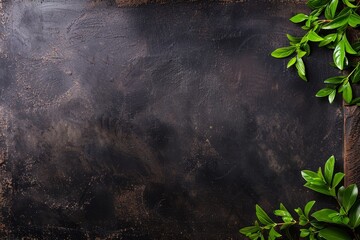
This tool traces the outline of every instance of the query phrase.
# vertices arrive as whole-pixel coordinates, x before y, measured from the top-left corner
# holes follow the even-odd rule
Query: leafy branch
[[[333,54],[333,65],[346,75],[332,77],[325,80],[326,87],[321,89],[316,93],[316,97],[327,97],[330,104],[334,101],[337,93],[342,95],[342,97],[346,103],[360,106],[360,98],[354,98],[352,85],[360,82],[360,67],[356,57],[360,56],[360,42],[357,38],[355,42],[349,41],[349,32],[360,25],[360,16],[357,12],[360,6],[355,0],[308,0],[307,5],[312,11],[308,15],[304,13],[299,13],[289,19],[296,24],[302,24],[301,28],[307,32],[302,37],[297,37],[287,34],[289,42],[289,46],[279,48],[273,51],[271,55],[276,58],[282,58],[291,57],[287,65],[287,69],[294,66],[297,70],[298,76],[305,81],[307,81],[306,70],[305,64],[303,59],[311,53],[311,45],[317,43],[319,47],[325,47],[332,50]]]
[[[338,187],[344,177],[344,173],[340,172],[334,173],[335,158],[332,155],[325,163],[324,169],[320,168],[316,171],[304,170],[300,173],[306,182],[304,186],[316,192],[332,197],[337,203],[338,207],[334,209],[324,208],[311,213],[316,201],[309,201],[304,208],[295,208],[296,218],[290,213],[281,202],[280,207],[273,212],[275,216],[280,217],[281,221],[276,222],[258,205],[256,205],[256,213],[257,219],[253,226],[244,227],[240,229],[240,233],[252,240],[259,240],[292,239],[297,239],[301,238],[313,240],[317,239],[332,240],[345,240],[360,239],[358,231],[360,224],[360,202],[358,199],[358,189],[356,185],[352,184],[346,187],[342,186]]]

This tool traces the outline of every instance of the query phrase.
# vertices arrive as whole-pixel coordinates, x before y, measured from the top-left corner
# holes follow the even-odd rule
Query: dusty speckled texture
[[[299,31],[287,19],[305,6],[289,1],[248,1],[236,3],[182,3],[120,8],[112,1],[85,1],[79,0],[25,1],[3,1],[1,10],[0,61],[0,171],[1,177],[0,199],[1,237],[17,239],[142,239],[241,239],[237,231],[240,227],[251,223],[254,216],[254,204],[259,203],[268,211],[280,201],[286,203],[290,209],[304,203],[312,194],[302,187],[299,171],[305,168],[318,168],[331,153],[341,160],[342,148],[343,116],[340,105],[330,105],[313,97],[323,79],[334,73],[327,67],[332,57],[316,49],[306,63],[312,82],[306,84],[297,78],[295,71],[286,70],[286,61],[272,59],[268,54],[275,48],[286,44],[284,33]]]
[[[344,169],[346,173],[346,185],[354,183],[360,186],[360,168],[359,164],[360,144],[360,111],[358,106],[352,106],[344,105]],[[360,87],[356,86],[353,86],[354,95],[359,96],[360,92]]]

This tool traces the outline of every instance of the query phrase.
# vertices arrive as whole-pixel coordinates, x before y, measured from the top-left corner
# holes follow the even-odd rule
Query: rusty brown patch
[[[360,167],[359,163],[360,149],[360,140],[359,136],[360,130],[360,110],[358,106],[349,106],[345,105],[344,108],[344,169],[346,176],[345,180],[345,184],[348,185],[353,183],[360,184]],[[354,88],[354,89],[358,97],[360,90],[360,88]]]

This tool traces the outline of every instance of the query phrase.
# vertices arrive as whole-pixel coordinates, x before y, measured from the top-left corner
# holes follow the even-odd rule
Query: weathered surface
[[[360,167],[359,163],[360,149],[360,110],[358,106],[352,106],[344,105],[344,171],[346,172],[346,176],[345,181],[347,185],[350,184],[355,183],[360,186]],[[360,88],[356,86],[352,88],[358,97],[360,93]]]
[[[136,8],[118,8],[113,1],[84,1],[80,0],[24,1],[6,1],[1,12],[5,15],[1,24],[0,161],[0,183],[1,231],[3,236],[11,238],[70,239],[209,239],[241,239],[237,232],[240,227],[251,223],[254,216],[254,204],[259,203],[268,211],[281,200],[291,208],[304,203],[311,194],[302,187],[299,171],[305,168],[318,168],[331,153],[340,158],[342,151],[342,110],[314,98],[314,94],[321,85],[321,80],[331,74],[325,64],[332,57],[316,51],[308,60],[308,70],[313,82],[306,84],[297,78],[295,72],[286,70],[286,61],[272,59],[268,54],[275,48],[286,44],[285,32],[295,32],[296,28],[286,20],[304,6],[290,1],[249,1],[235,4],[191,3],[160,5],[148,5]],[[315,60],[319,57],[323,59],[322,64]]]

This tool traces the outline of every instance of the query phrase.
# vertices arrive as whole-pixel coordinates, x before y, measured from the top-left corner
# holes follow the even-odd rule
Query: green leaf
[[[358,201],[351,209],[349,213],[349,219],[350,217],[349,225],[353,227],[351,228],[358,228],[356,227],[360,226],[360,204]]]
[[[339,188],[338,194],[339,192],[341,196],[340,198],[339,196],[339,200],[347,213],[356,201],[358,194],[358,189],[356,185],[355,184],[351,184],[346,188],[345,189],[341,188],[341,192]]]
[[[287,68],[289,68],[295,64],[296,62],[296,57],[294,57],[290,59],[287,65]]]
[[[297,57],[300,58],[305,57],[303,56],[307,55],[307,52],[300,50],[297,52]]]
[[[352,239],[347,232],[340,228],[332,227],[326,227],[328,228],[321,229],[319,232],[319,236],[327,240],[352,240]]]
[[[343,95],[343,99],[344,99],[346,103],[350,103],[352,99],[352,89],[350,83],[346,83],[344,86],[342,94]]]
[[[342,180],[345,175],[344,173],[339,173],[341,172],[335,174],[333,179],[332,188],[338,187],[337,186]]]
[[[356,68],[353,75],[352,74],[351,79],[352,83],[358,83],[360,80],[360,67],[356,67]]]
[[[330,44],[330,43],[335,41],[337,37],[337,34],[335,33],[330,34],[326,35],[323,39],[319,44],[319,47],[322,47],[327,45]]]
[[[331,217],[329,216],[332,214],[338,214],[338,212],[334,210],[330,209],[321,209],[321,210],[314,212],[311,216],[315,218],[317,221],[322,222],[330,223],[334,223]]]
[[[325,179],[323,175],[321,167],[320,166],[317,172],[317,174],[319,177],[320,178],[325,182]]]
[[[307,81],[306,75],[304,62],[303,62],[302,58],[296,57],[296,61],[297,59],[295,66],[297,69],[299,77],[305,81]]]
[[[274,240],[282,236],[281,234],[277,232],[274,228],[271,228],[270,232],[269,233],[269,240]]]
[[[333,20],[329,23],[326,24],[322,26],[322,29],[326,29],[328,30],[333,29],[337,29],[341,27],[346,25],[348,23],[349,15],[350,17],[350,12],[348,12],[345,14],[340,15]]]
[[[308,34],[308,39],[313,42],[319,42],[324,40],[323,38],[319,36],[316,32],[312,31],[309,31]]]
[[[306,183],[304,186],[314,191],[324,194],[324,195],[333,196],[333,194],[325,184],[323,185],[317,185],[309,183]]]
[[[304,212],[306,217],[308,218],[310,212],[312,208],[315,203],[315,201],[310,201],[305,205]]]
[[[307,56],[310,55],[311,49],[310,50],[310,45],[307,43],[305,43],[301,45],[302,49],[307,53]]]
[[[297,14],[294,16],[290,18],[290,21],[294,23],[299,23],[304,21],[308,19],[308,16],[302,13],[298,13],[300,14]]]
[[[293,210],[300,216],[298,217],[300,217],[304,216],[305,218],[304,212],[303,212],[301,208],[300,207]]]
[[[276,50],[271,53],[271,56],[277,58],[284,58],[289,56],[293,53],[295,52],[296,48],[295,46],[287,46],[289,47],[284,47],[276,49]]]
[[[328,95],[328,100],[330,104],[332,104],[336,96],[336,90],[335,89],[331,92],[332,93]]]
[[[326,7],[325,11],[325,15],[327,19],[333,19],[335,16],[338,4],[338,0],[331,0],[327,7]]]
[[[272,220],[262,208],[258,205],[256,205],[256,215],[260,222],[265,225],[270,225],[275,223]]]
[[[353,12],[354,13],[351,13],[350,17],[349,15],[348,23],[351,27],[356,28],[360,23],[360,17],[357,13]]]
[[[301,173],[302,177],[307,181],[312,181],[313,179],[318,178],[318,177],[317,173],[309,170],[302,170]]]
[[[283,230],[290,227],[291,226],[295,224],[294,222],[285,222],[280,228],[280,230]]]
[[[324,89],[320,89],[316,94],[316,97],[325,97],[331,94],[334,90],[333,88],[322,88]]]
[[[360,97],[356,97],[358,98],[353,99],[351,103],[352,104],[356,104],[360,103]]]
[[[343,0],[343,2],[347,7],[352,8],[357,8],[357,6],[352,4],[352,2],[351,4],[349,0]]]
[[[296,37],[289,34],[286,34],[286,35],[288,39],[291,43],[295,43],[295,44],[300,42],[302,38],[300,37]]]
[[[300,229],[300,237],[303,238],[307,237],[310,233],[311,232],[307,229]]]
[[[345,69],[344,68],[345,58],[345,46],[344,41],[340,41],[336,46],[334,51],[333,54],[333,59],[336,66],[337,67],[341,70]]]
[[[342,186],[338,189],[338,193],[337,196],[338,200],[341,204],[342,205],[344,193],[345,192],[345,188],[346,187]]]
[[[287,216],[287,212],[282,210],[275,210],[274,213],[274,215],[282,217]]]
[[[334,76],[336,77],[331,77],[325,80],[324,79],[324,83],[333,84],[338,84],[342,83],[345,79],[347,77],[343,76]]]
[[[335,163],[335,158],[336,157],[332,156],[326,161],[325,165],[324,172],[325,179],[329,186],[330,185],[331,185],[332,180],[333,176],[334,169]],[[334,89],[333,92],[335,91],[336,94],[336,92]]]
[[[308,2],[306,3],[308,7],[310,7],[312,9],[318,9],[322,7],[328,3],[328,0],[308,0],[310,1],[306,1]]]
[[[346,36],[346,34],[344,34],[343,39],[345,46],[346,52],[350,54],[357,54],[357,53],[353,48],[349,42]]]
[[[239,231],[240,233],[245,235],[248,236],[253,233],[257,232],[261,229],[257,226],[250,226],[242,228]]]

